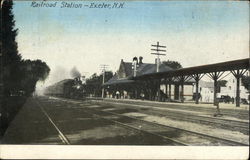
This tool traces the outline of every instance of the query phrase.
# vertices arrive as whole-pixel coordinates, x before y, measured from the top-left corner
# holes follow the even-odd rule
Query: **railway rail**
[[[128,129],[133,130],[137,132],[142,133],[144,135],[148,135],[155,138],[161,139],[166,143],[164,144],[179,145],[188,145],[186,144],[173,139],[157,134],[158,133],[153,133],[143,130],[137,129],[137,128],[130,125],[128,125],[124,123],[119,122],[108,118],[106,118],[97,114],[89,112],[90,111],[84,111],[84,113],[86,113],[92,116],[93,114],[96,118],[100,118],[107,121],[111,122],[115,124],[117,124],[122,127]],[[64,144],[70,144],[70,142],[66,135],[64,134],[63,133],[52,119],[48,114],[47,112],[41,104],[39,104],[36,102],[42,111],[54,127],[58,132],[58,135],[60,139],[61,139]],[[70,104],[72,104],[71,102]]]
[[[155,106],[151,108],[153,108],[157,107],[162,108],[168,108],[172,109],[177,105],[175,104],[168,105],[166,102],[166,104],[160,103],[147,102],[143,102],[139,101],[140,102],[132,101],[121,101],[117,102],[112,100],[104,100],[106,101],[102,101],[102,103],[112,103],[119,104],[132,105]],[[240,110],[232,110],[234,111],[227,109],[221,109],[223,114],[227,116],[231,116],[236,117],[242,119],[247,119],[249,118],[249,114],[248,110],[247,112]],[[199,106],[193,107],[187,106],[181,105],[183,106],[178,105],[178,108],[181,110],[192,111],[200,111],[210,113],[214,113],[215,111],[215,109],[213,108],[197,107]],[[94,100],[97,102],[99,101],[100,103],[100,100]]]
[[[151,110],[150,112],[151,116],[153,114],[162,116],[177,120],[186,120],[186,121],[209,125],[220,127],[225,129],[229,129],[235,131],[239,131],[245,134],[249,135],[249,123],[247,122],[232,120],[226,119],[222,119],[204,116],[200,116],[195,114],[185,113],[177,111],[161,111],[161,113],[157,112],[158,111]],[[146,112],[141,109],[138,110],[141,112]],[[109,106],[107,105],[101,105],[104,106]],[[115,109],[114,112],[116,112]]]
[[[159,115],[169,117],[173,119],[180,120],[180,119],[185,120],[191,122],[197,122],[202,124],[206,124],[219,127],[221,128],[228,129],[235,131],[239,131],[245,134],[249,135],[249,123],[245,122],[238,121],[225,119],[217,119],[210,117],[198,116],[198,115],[182,114],[171,112],[167,113],[163,113],[165,114],[159,113]]]
[[[63,144],[70,145],[70,141],[69,140],[63,133],[52,119],[41,104],[41,103],[38,102],[38,100],[35,101],[36,103],[47,118],[51,124],[55,129],[58,133],[58,136],[61,140]]]
[[[124,115],[118,114],[113,112],[100,110],[90,107],[84,107],[84,112],[86,112],[90,114],[93,114],[104,119],[132,129],[138,130],[138,131],[153,135],[160,137],[166,140],[169,140],[177,144],[182,145],[209,145],[240,146],[248,146],[248,144],[238,142],[222,138],[191,131],[170,126],[160,124],[153,122],[151,122],[136,118]],[[169,135],[169,133],[172,133],[180,135],[182,135],[178,137],[172,138],[173,135]]]
[[[120,121],[115,120],[111,119],[115,117],[109,118],[102,117],[104,116],[99,114],[98,114],[87,111],[83,111],[91,115],[95,115],[95,116],[103,119],[107,121],[110,121],[123,127],[134,130],[137,132],[140,132],[144,134],[150,135],[155,137],[160,138],[165,141],[169,144],[169,140],[171,143],[171,145],[181,145],[186,146],[189,144],[173,139],[166,136],[151,132],[146,130],[141,130],[143,129],[138,128],[135,126],[120,122]]]
[[[153,136],[159,138],[163,139],[161,140],[168,142],[165,144],[173,143],[170,145],[189,145],[193,146],[198,145],[207,145],[211,146],[215,145],[222,146],[248,146],[248,144],[213,136],[201,133],[178,128],[147,121],[133,117],[116,113],[114,112],[97,109],[89,106],[84,106],[84,105],[80,107],[81,108],[83,109],[85,113],[93,115],[98,118],[100,118],[113,123],[121,126],[125,128],[131,129],[141,133]],[[90,104],[89,102],[75,101],[77,100],[72,101],[72,100],[63,99],[64,102],[71,104],[71,106],[76,107],[74,108],[79,108],[79,103],[80,104]]]

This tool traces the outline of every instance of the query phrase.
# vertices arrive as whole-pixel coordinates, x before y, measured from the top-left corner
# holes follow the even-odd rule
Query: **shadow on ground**
[[[136,135],[124,136],[106,137],[108,138],[97,139],[91,138],[93,139],[83,139],[79,141],[77,141],[76,145],[173,145],[173,143],[169,141],[164,140],[160,138],[156,138],[155,136],[146,135],[142,134],[138,134]]]
[[[4,135],[1,143],[4,144],[23,144],[38,143],[44,139],[46,139],[52,137],[57,137],[57,133],[55,129],[53,128],[51,124],[45,116],[41,111],[39,107],[32,102],[31,100],[27,100],[27,101],[23,107],[12,122]],[[60,142],[59,138],[58,140],[55,140]]]

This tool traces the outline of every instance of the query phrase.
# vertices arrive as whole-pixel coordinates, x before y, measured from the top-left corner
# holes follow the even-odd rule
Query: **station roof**
[[[133,76],[132,63],[128,62],[123,62],[125,68],[125,72],[127,76],[126,78],[118,78],[117,74],[116,74],[107,82],[103,84],[103,86],[119,84],[132,83],[136,81],[132,80]],[[137,72],[136,71],[137,76],[140,76],[149,74],[156,73],[156,64],[148,63],[142,63],[138,65]],[[165,72],[173,70],[173,69],[168,66],[164,65],[166,64],[161,64],[159,68],[159,72]]]
[[[130,75],[132,75],[132,63],[130,62],[123,62],[125,70],[125,74],[129,76]]]
[[[144,75],[156,73],[156,64],[152,64],[146,63],[147,64],[143,64],[138,68],[137,72],[137,76],[142,76]],[[164,64],[160,64],[159,69],[160,74],[162,72],[172,71],[173,69],[170,67]]]
[[[201,74],[205,73],[218,72],[228,71],[242,69],[249,69],[249,67],[250,59],[248,58],[244,59],[242,59],[231,61],[224,62],[212,64],[197,66],[193,67],[183,68],[175,70],[171,70],[164,72],[152,73],[141,75],[139,75],[133,78],[139,80],[139,79],[156,78],[164,78],[171,77],[184,76],[196,74]]]
[[[132,83],[136,81],[132,80],[131,80],[127,78],[119,79],[118,78],[116,73],[112,78],[102,85],[105,86],[114,85],[119,84]]]

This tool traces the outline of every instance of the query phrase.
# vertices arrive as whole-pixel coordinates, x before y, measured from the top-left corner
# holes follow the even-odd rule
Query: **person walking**
[[[119,99],[120,92],[118,91],[116,91],[116,99]]]

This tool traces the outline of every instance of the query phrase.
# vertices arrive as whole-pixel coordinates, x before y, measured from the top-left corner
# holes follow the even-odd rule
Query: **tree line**
[[[50,70],[49,66],[44,62],[40,60],[33,60],[23,59],[21,55],[18,50],[18,45],[16,41],[16,37],[18,33],[18,30],[15,26],[15,21],[13,13],[13,2],[10,0],[5,0],[2,4],[0,14],[1,12],[1,33],[0,31],[1,37],[0,41],[1,47],[1,69],[0,67],[1,75],[1,106],[0,110],[1,124],[1,136],[3,135],[6,129],[11,121],[18,112],[29,96],[35,91],[36,82],[45,80],[49,74]]]
[[[103,76],[103,74],[97,75],[99,74],[94,73],[91,77],[86,80],[86,83],[84,87],[85,87],[87,95],[89,96],[90,95],[97,97],[101,97],[102,93]],[[109,71],[105,72],[104,82],[106,82],[112,78],[113,76],[113,72]]]

